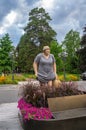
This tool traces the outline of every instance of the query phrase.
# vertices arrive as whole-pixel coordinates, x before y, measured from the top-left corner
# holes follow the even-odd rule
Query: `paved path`
[[[0,85],[0,130],[23,130],[20,123],[18,116],[17,102],[18,98],[18,91],[19,89],[18,85]]]
[[[78,89],[86,92],[86,81],[77,81],[78,87]]]
[[[19,117],[18,119],[18,114],[17,103],[16,102],[14,103],[9,103],[1,104],[0,107],[0,130],[23,130],[20,124]]]
[[[18,98],[18,89],[19,89],[17,85],[0,85],[0,103],[4,103],[17,102]]]

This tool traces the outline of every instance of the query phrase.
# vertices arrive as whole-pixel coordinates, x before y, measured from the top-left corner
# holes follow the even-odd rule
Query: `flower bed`
[[[22,97],[18,102],[18,107],[20,110],[23,116],[24,120],[36,119],[34,120],[38,119],[36,120],[47,119],[51,119],[52,118],[52,114],[50,110],[49,109],[49,108],[42,107],[40,108],[37,107],[32,105],[31,103],[27,103]]]

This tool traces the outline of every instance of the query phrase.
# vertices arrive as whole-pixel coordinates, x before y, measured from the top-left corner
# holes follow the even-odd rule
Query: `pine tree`
[[[12,50],[13,49],[12,42],[10,39],[9,34],[5,34],[5,36],[3,36],[0,40],[0,71],[4,73],[6,73],[6,71],[11,71],[11,66],[10,53]]]
[[[48,22],[52,21],[51,20],[51,19],[48,13],[47,14],[43,8],[34,8],[34,10],[33,8],[29,14],[29,21],[26,27],[25,26],[25,31],[30,38],[31,42],[35,44],[36,45],[42,46],[46,45],[50,45],[51,41],[55,39],[56,33],[50,26]]]

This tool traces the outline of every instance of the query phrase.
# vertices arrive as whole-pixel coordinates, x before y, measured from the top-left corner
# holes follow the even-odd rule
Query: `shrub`
[[[64,77],[65,76],[62,75],[58,76],[59,80],[64,81]]]
[[[26,101],[27,102],[31,103],[33,106],[42,107],[48,107],[47,98],[52,97],[58,97],[65,96],[76,95],[83,94],[82,92],[78,90],[78,87],[76,83],[71,81],[72,82],[62,82],[62,85],[61,83],[60,87],[55,88],[54,86],[50,87],[47,85],[40,85],[39,81],[31,79],[31,80],[28,81],[28,84],[24,85],[23,86],[22,93],[21,93],[23,97]]]
[[[21,74],[15,74],[14,77],[15,80],[18,81],[25,81],[27,79]]]
[[[5,76],[0,76],[0,84],[3,84],[5,82],[6,78]]]
[[[83,92],[79,90],[78,91],[78,86],[75,82],[69,81],[71,82],[62,82],[61,86],[57,88],[56,89],[56,96],[58,97],[67,96],[76,95],[83,94]]]
[[[71,79],[73,81],[77,81],[78,79],[78,77],[74,75],[70,74],[69,76],[68,74],[69,79]]]
[[[18,84],[18,81],[25,81],[26,79],[23,75],[19,74],[14,74],[14,80],[12,80],[12,75],[10,74],[11,75],[1,76],[0,77],[0,84]]]
[[[10,79],[7,78],[4,82],[4,84],[18,84],[18,81]]]
[[[78,81],[79,80],[79,76],[72,74],[66,74],[66,79],[64,79],[64,75],[62,75],[58,76],[61,81],[66,81],[64,80],[69,81]]]

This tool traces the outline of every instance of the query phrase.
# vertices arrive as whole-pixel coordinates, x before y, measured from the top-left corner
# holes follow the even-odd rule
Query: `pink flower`
[[[34,106],[31,105],[33,104],[27,103],[22,97],[18,102],[18,106],[17,106],[20,110],[24,118],[25,119],[26,119],[30,120],[31,118],[36,120],[37,118],[37,120],[46,119],[51,119],[52,117],[52,112],[48,109],[50,108],[43,108],[45,107],[38,108]]]

